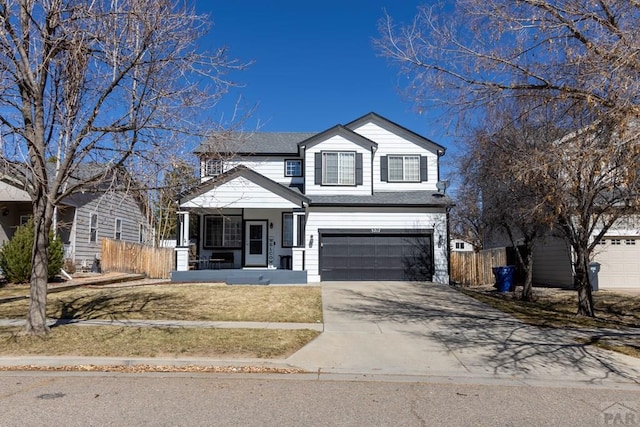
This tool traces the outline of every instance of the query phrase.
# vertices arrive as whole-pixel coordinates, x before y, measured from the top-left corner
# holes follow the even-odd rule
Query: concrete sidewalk
[[[443,285],[400,282],[335,282],[322,284],[324,324],[278,324],[219,322],[153,322],[153,326],[180,327],[219,327],[306,328],[324,330],[319,337],[287,359],[261,359],[143,358],[9,357],[0,358],[0,366],[34,365],[60,366],[70,365],[245,366],[261,366],[287,368],[300,368],[312,373],[312,378],[391,378],[395,380],[417,379],[423,381],[503,382],[565,386],[574,385],[596,385],[620,388],[639,388],[640,360],[584,344],[580,340],[589,332],[538,328],[530,326]],[[152,323],[143,321],[139,324],[126,322],[132,327]],[[629,331],[640,338],[640,331]]]

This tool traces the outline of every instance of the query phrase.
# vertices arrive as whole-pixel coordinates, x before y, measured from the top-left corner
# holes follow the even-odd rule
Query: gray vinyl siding
[[[565,287],[572,287],[571,252],[563,238],[549,236],[542,241],[537,243],[534,248],[533,255],[534,259],[533,278],[534,283],[539,285]]]
[[[135,243],[139,242],[139,227],[141,223],[146,223],[143,213],[132,195],[110,192],[105,194],[98,194],[91,201],[77,208],[75,234],[75,265],[82,265],[84,260],[86,264],[90,266],[95,256],[99,256],[101,249],[101,242],[103,238],[113,239],[115,234],[115,219],[119,217],[122,221],[122,235],[121,240]],[[92,213],[98,213],[98,226],[96,243],[90,242],[90,218]]]

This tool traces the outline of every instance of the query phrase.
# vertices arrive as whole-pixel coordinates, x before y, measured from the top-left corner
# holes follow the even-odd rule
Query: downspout
[[[376,150],[376,147],[372,145],[371,150],[372,154],[371,159],[371,195],[375,194],[374,193],[374,158]]]

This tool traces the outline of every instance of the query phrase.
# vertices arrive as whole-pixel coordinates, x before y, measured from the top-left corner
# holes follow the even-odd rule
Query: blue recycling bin
[[[497,288],[498,292],[508,292],[513,290],[514,284],[514,280],[515,266],[501,266],[495,267],[492,270],[496,280],[494,287]]]

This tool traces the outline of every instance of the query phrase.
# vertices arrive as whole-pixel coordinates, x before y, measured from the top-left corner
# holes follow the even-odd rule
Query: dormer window
[[[420,182],[420,156],[396,156],[388,155],[388,182]]]
[[[206,159],[204,162],[204,176],[209,176],[214,177],[219,175],[224,172],[224,165],[222,159]]]
[[[356,152],[322,152],[323,157],[322,184],[325,185],[355,185],[355,164]]]
[[[382,182],[405,183],[413,183],[428,181],[427,166],[427,157],[416,155],[400,155],[396,154],[392,155],[382,156],[380,160],[380,178]]]

